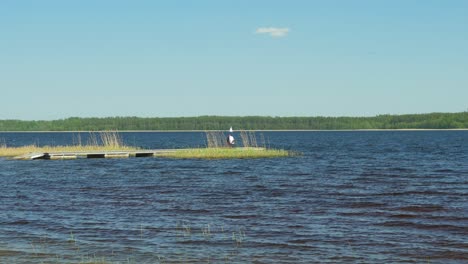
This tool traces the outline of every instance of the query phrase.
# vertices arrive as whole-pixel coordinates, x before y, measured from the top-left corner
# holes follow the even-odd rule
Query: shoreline
[[[384,131],[468,131],[468,128],[462,128],[460,129],[351,129],[329,130],[307,129],[285,129],[283,130],[279,129],[277,130],[273,129],[259,130],[255,129],[251,130],[237,130],[237,131],[244,131],[267,132],[361,132],[368,132],[377,131],[375,132]],[[224,132],[228,130],[110,130],[120,133],[173,133],[182,132],[180,133],[189,132]],[[85,131],[78,130],[80,131],[66,130],[68,131],[0,131],[0,133],[90,133],[107,131],[109,130]]]

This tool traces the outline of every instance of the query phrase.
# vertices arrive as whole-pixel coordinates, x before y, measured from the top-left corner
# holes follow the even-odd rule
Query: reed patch
[[[206,143],[206,147],[184,149],[166,150],[147,150],[155,153],[147,156],[174,158],[213,159],[272,158],[293,156],[297,153],[281,149],[273,149],[269,147],[269,143],[261,133],[258,140],[255,131],[240,131],[236,134],[240,137],[234,146],[227,143],[227,137],[225,133],[218,131],[205,131]],[[19,146],[7,146],[6,142],[0,140],[0,157],[13,157],[23,159],[21,156],[42,153],[50,154],[63,153],[67,153],[71,155],[61,155],[61,159],[72,156],[82,156],[84,152],[110,152],[115,151],[122,152],[117,155],[107,154],[99,154],[103,157],[110,155],[115,158],[122,158],[129,157],[129,154],[124,152],[140,151],[145,150],[140,148],[132,146],[126,146],[120,134],[116,131],[91,132],[84,144],[80,134],[73,136],[73,144],[62,146],[39,146],[35,145]]]
[[[221,148],[219,147],[217,148],[203,148],[183,149],[172,152],[158,154],[157,156],[164,157],[174,158],[178,158],[211,159],[217,159],[240,158],[238,159],[247,158],[267,158],[286,157],[295,155],[286,150],[270,149],[259,147],[251,147],[229,148],[225,147]]]
[[[83,143],[80,135],[74,136],[73,139],[73,145],[57,146],[43,146],[31,145],[14,147],[16,146],[8,146],[4,140],[0,142],[0,157],[11,157],[23,155],[29,153],[42,153],[65,152],[75,152],[98,151],[124,151],[139,150],[139,148],[125,145],[121,135],[116,131],[103,131],[101,132],[90,132],[88,139],[85,144]]]

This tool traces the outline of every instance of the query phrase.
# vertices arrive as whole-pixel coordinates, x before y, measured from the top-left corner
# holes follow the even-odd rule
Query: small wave
[[[286,242],[289,242],[287,243],[295,244],[299,244],[316,243],[317,241],[318,240],[310,239],[293,239]]]
[[[337,214],[345,216],[363,216],[368,215],[368,213],[362,212],[340,212]]]
[[[226,175],[238,175],[242,174],[242,172],[236,171],[226,171],[221,174]]]
[[[440,195],[449,195],[454,193],[445,192],[441,191],[429,190],[424,190],[422,191],[410,191],[392,192],[388,192],[378,193],[372,194],[372,196],[383,197],[392,196],[396,196],[415,195],[429,195],[433,196]]]
[[[193,214],[207,214],[211,213],[211,211],[204,209],[177,209],[173,211],[176,213]],[[167,211],[171,211],[174,209],[171,209]]]
[[[299,239],[295,240],[287,241],[284,243],[277,243],[270,241],[248,241],[249,247],[252,247],[267,250],[275,249],[276,250],[280,249],[289,250],[297,250],[305,252],[313,249],[316,248],[316,245],[313,245],[312,241],[308,242],[309,241],[305,241],[305,243],[300,243],[302,239]],[[299,263],[297,262],[282,262],[277,260],[279,259],[276,259],[277,262],[282,263]],[[267,263],[273,263],[271,261]],[[294,241],[299,241],[295,243]]]
[[[301,229],[306,228],[302,225],[289,225],[286,227],[293,229]]]
[[[390,196],[399,196],[408,195],[408,192],[385,192],[381,193],[377,193],[372,195],[375,196],[381,196],[385,197]]]
[[[414,226],[414,224],[410,222],[396,221],[386,221],[386,222],[375,224],[378,226],[396,227],[405,227]]]
[[[433,190],[425,190],[423,191],[416,191],[406,192],[406,194],[415,195],[449,195],[453,193],[437,191]]]
[[[30,222],[26,220],[17,220],[9,223],[12,225],[26,225],[30,224]]]
[[[468,260],[468,254],[465,252],[467,251],[463,252],[448,250],[444,250],[446,251],[441,251],[434,253],[429,256],[432,259],[442,259],[447,260],[445,259],[462,260]]]
[[[312,174],[310,173],[292,172],[294,173],[289,173],[286,175],[293,176],[312,176]]]
[[[302,208],[292,208],[287,211],[294,214],[296,214],[300,213],[304,211]]]
[[[0,256],[3,257],[4,257],[21,256],[25,254],[25,252],[18,251],[14,250],[4,250],[0,249]]]
[[[427,204],[429,205],[419,205],[407,206],[398,208],[398,210],[402,211],[411,212],[432,212],[445,211],[445,209],[443,206],[437,205],[433,205]]]
[[[91,221],[89,222],[82,222],[81,225],[86,226],[103,226],[107,224],[106,222],[99,222],[95,221]]]
[[[259,184],[255,185],[254,186],[253,185],[254,189],[259,190],[267,190],[268,188],[264,185],[257,185]]]
[[[184,240],[180,240],[175,242],[176,244],[189,245],[206,246],[219,246],[219,242],[217,241],[204,240],[200,240],[188,239],[184,238]]]
[[[454,232],[468,234],[468,230],[464,227],[446,224],[426,224],[418,223],[403,221],[387,221],[385,222],[376,224],[377,226],[396,227],[408,227],[415,228],[423,230],[429,230],[452,231]]]
[[[205,166],[194,166],[180,165],[179,164],[178,169],[185,170],[195,170],[204,169],[208,169],[211,167]]]
[[[459,222],[468,221],[468,216],[464,216],[461,212],[461,214],[460,216],[446,215],[441,215],[433,216],[427,215],[429,216],[424,216],[425,219],[435,220],[442,221],[455,221]]]
[[[280,190],[273,190],[269,192],[269,195],[273,197],[280,197],[284,195],[286,193]]]
[[[420,252],[416,252],[416,254],[410,253],[399,253],[400,256],[422,259],[423,259],[425,263],[427,260],[454,260],[458,262],[458,261],[463,260],[468,260],[468,254],[465,252],[456,251],[452,250],[437,250],[439,251],[431,252],[426,252],[422,253]]]
[[[443,173],[449,173],[456,172],[455,170],[449,169],[437,169],[439,170],[434,170],[434,172]]]
[[[224,215],[225,218],[234,219],[247,219],[256,218],[259,216],[257,215]]]
[[[161,188],[161,186],[157,185],[145,185],[143,186],[139,186],[135,187],[136,189],[143,190],[153,190]]]
[[[389,169],[390,171],[405,172],[413,172],[417,170],[413,169],[400,167],[394,167]]]
[[[443,248],[447,248],[447,247],[459,249],[464,250],[468,250],[468,243],[463,243],[461,240],[460,242],[447,240],[439,240],[433,242],[434,245]]]
[[[382,203],[372,202],[354,202],[356,203],[352,203],[348,206],[351,208],[372,208],[379,207],[383,207],[387,204]]]
[[[405,219],[417,218],[420,216],[409,214],[397,214],[393,215],[389,215],[388,217],[390,218]]]
[[[460,234],[467,234],[468,236],[468,230],[464,227],[452,225],[444,224],[431,224],[433,225],[425,224],[418,224],[418,227],[422,229],[435,230],[444,230],[449,231],[460,232]]]
[[[383,216],[382,213],[378,212],[370,212],[366,210],[365,211],[359,212],[339,212],[338,214],[343,216],[350,217],[379,217]]]

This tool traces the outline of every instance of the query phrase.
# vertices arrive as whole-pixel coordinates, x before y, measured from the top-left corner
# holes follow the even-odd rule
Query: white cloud
[[[257,28],[255,32],[257,34],[267,34],[271,36],[272,37],[285,37],[288,33],[291,30],[288,28],[284,28],[266,27],[259,27],[261,28]]]

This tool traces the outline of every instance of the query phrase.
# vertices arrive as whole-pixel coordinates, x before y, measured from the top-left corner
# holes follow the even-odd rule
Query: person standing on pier
[[[230,129],[230,133],[228,135],[227,139],[227,143],[229,147],[233,147],[235,143],[235,140],[231,133],[233,132],[232,127]]]

